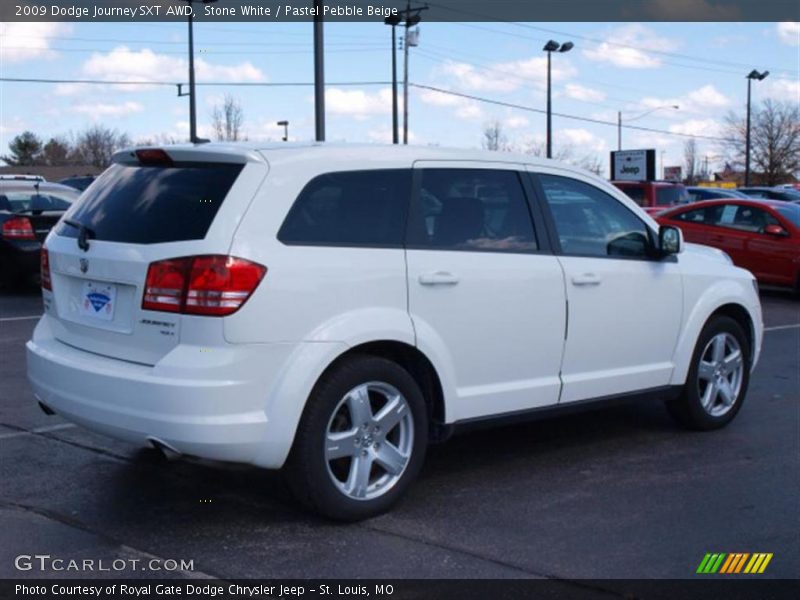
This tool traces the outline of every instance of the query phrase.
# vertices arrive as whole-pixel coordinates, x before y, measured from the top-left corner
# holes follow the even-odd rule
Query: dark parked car
[[[72,188],[58,184],[35,181],[13,180],[0,180],[0,284],[10,283],[23,278],[35,279],[39,272],[40,250],[48,233],[74,201],[79,197],[79,192]]]
[[[708,187],[694,186],[692,187],[687,187],[686,189],[692,202],[708,200],[734,198],[745,199],[750,197],[735,189]]]
[[[760,187],[748,187],[746,188],[738,188],[738,190],[751,198],[767,199],[785,201],[791,201],[800,200],[800,192],[784,188]]]
[[[97,177],[90,175],[85,176],[75,176],[63,179],[59,181],[60,184],[68,186],[83,192]]]

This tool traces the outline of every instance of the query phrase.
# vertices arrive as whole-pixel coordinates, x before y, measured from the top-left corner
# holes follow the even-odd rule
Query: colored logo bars
[[[704,557],[697,569],[696,573],[701,574],[737,574],[741,573],[750,574],[763,574],[767,566],[773,557],[773,553],[732,553],[728,554],[724,553],[707,553]]]

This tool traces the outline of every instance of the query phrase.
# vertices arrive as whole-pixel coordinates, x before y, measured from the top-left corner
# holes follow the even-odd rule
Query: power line
[[[153,81],[107,80],[73,79],[16,78],[15,78],[0,77],[0,82],[21,83],[72,84],[103,85],[134,85],[168,86],[187,85],[183,82]],[[265,87],[312,87],[314,82],[197,82],[196,86]],[[344,82],[330,82],[325,85],[332,87],[367,86],[382,85],[390,85],[392,82],[380,81],[346,81]]]
[[[409,85],[417,88],[489,104],[535,113],[546,114],[545,110],[523,105],[488,98],[422,84],[413,83]],[[623,128],[654,133],[684,137],[726,142],[735,141],[728,138],[686,133],[638,126],[623,124]],[[562,118],[602,125],[617,127],[619,123],[605,120],[554,112],[551,114]]]

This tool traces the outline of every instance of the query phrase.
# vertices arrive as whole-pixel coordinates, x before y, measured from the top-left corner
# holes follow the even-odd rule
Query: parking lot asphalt
[[[797,513],[800,489],[800,300],[787,294],[766,291],[762,296],[767,333],[747,401],[734,423],[719,432],[695,433],[677,428],[660,403],[621,404],[556,418],[460,435],[430,450],[424,471],[405,499],[389,514],[355,525],[337,525],[303,513],[293,502],[279,473],[185,459],[166,462],[146,451],[87,432],[39,411],[25,377],[24,343],[29,338],[41,307],[37,290],[13,290],[0,295],[0,523],[0,577],[90,577],[347,578],[691,578],[706,552],[769,552],[775,554],[763,577],[796,578],[800,573],[800,539]],[[174,573],[134,571],[85,573],[16,571],[13,558],[21,554],[48,554],[66,559],[163,558],[193,560],[193,570]]]

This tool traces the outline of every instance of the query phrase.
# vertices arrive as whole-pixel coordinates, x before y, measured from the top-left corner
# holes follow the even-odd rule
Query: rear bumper
[[[0,271],[4,275],[9,275],[15,277],[20,276],[35,275],[39,273],[40,263],[41,243],[35,240],[25,241],[18,241],[0,240]]]
[[[301,388],[289,398],[278,389],[286,368],[305,344],[270,344],[231,346],[211,349],[180,345],[152,367],[100,356],[71,347],[54,339],[46,315],[37,326],[32,340],[27,343],[28,378],[38,399],[67,420],[108,436],[146,447],[156,440],[180,453],[209,459],[253,464],[269,468],[280,468],[289,452],[298,420],[307,396]]]

